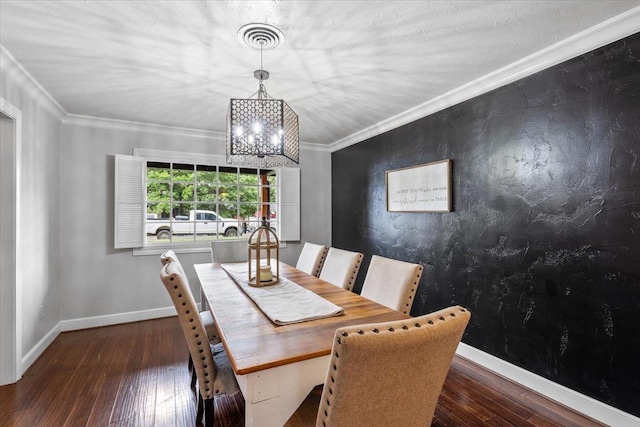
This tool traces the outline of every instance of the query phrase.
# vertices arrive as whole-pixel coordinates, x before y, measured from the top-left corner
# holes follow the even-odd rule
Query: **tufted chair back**
[[[296,268],[309,274],[318,277],[325,259],[328,248],[323,245],[318,245],[307,241],[304,245],[297,262]]]
[[[353,288],[363,258],[363,254],[331,247],[328,251],[320,273],[319,278],[335,285],[351,291]]]
[[[431,425],[438,399],[456,349],[470,318],[470,312],[459,306],[454,306],[426,315],[410,319],[383,323],[351,326],[338,329],[335,334],[328,374],[323,389],[316,420],[316,426],[401,426],[406,427]]]
[[[406,314],[410,313],[423,269],[421,265],[396,260],[373,255],[362,287],[361,296]]]
[[[216,365],[204,325],[201,320],[196,303],[186,284],[186,279],[178,263],[174,262],[168,262],[162,268],[160,276],[176,308],[182,329],[185,336],[192,359],[198,382],[199,392],[203,399],[212,399],[215,395],[236,390],[227,390],[228,386],[224,384],[227,379],[217,375]]]

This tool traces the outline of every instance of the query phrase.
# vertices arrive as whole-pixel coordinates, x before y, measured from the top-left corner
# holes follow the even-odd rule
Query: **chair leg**
[[[214,427],[214,398],[210,398],[205,400],[204,401],[204,408],[205,416],[204,414],[205,422],[205,427]]]
[[[197,400],[197,407],[196,422],[196,426],[198,426],[202,424],[203,414],[204,414],[203,405],[203,400],[201,395],[198,391]]]
[[[190,372],[193,370],[193,360],[191,354],[189,354],[188,364],[188,368]]]

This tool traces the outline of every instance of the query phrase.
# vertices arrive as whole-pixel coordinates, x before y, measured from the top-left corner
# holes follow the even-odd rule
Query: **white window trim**
[[[133,148],[133,156],[143,158],[145,162],[150,161],[158,161],[201,164],[226,165],[226,157],[222,155],[215,155],[141,148]],[[298,221],[293,222],[293,229],[282,233],[288,237],[286,241],[282,241],[280,247],[285,248],[287,241],[297,241],[300,237],[300,194],[299,169],[297,174],[285,174],[298,182],[292,182],[293,190],[288,192],[286,207],[283,207],[279,200],[279,217],[285,216],[283,208],[289,210],[288,217],[297,217]],[[205,253],[210,251],[210,241],[202,242],[195,241],[183,244],[175,244],[144,246],[131,248],[134,256],[158,255],[171,248],[177,253]],[[280,175],[281,171],[293,168],[273,168]],[[282,186],[283,182],[279,176],[278,192]],[[235,167],[243,167],[242,165],[228,164]],[[282,230],[282,225],[278,224],[278,228]]]
[[[139,148],[134,148],[133,155],[139,157],[144,157],[146,161],[159,161],[179,163],[198,163],[203,164],[223,165],[227,164],[225,155],[216,155],[193,153],[189,153],[178,151],[173,151]],[[242,167],[237,165],[229,164],[229,166]]]

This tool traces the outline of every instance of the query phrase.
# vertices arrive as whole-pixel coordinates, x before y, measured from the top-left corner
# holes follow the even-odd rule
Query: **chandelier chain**
[[[260,69],[264,69],[263,64],[263,53],[264,41],[261,41],[260,44]]]

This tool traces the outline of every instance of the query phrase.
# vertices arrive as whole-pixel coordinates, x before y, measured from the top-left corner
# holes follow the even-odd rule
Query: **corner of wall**
[[[67,114],[66,110],[61,106],[13,56],[1,43],[0,46],[0,71],[4,74],[33,99],[46,110],[61,121]]]

